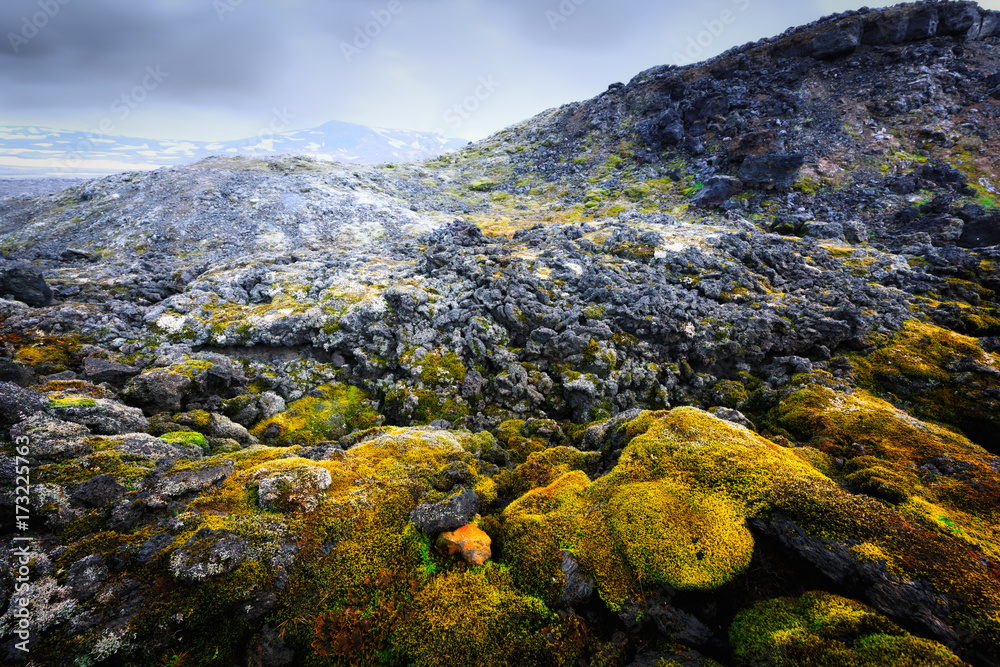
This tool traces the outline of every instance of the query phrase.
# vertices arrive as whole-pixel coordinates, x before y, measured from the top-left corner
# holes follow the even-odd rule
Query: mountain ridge
[[[266,130],[255,137],[226,141],[157,140],[123,136],[108,136],[87,132],[68,131],[36,126],[0,126],[0,175],[40,175],[59,174],[80,175],[113,173],[138,168],[148,169],[177,165],[217,155],[247,155],[261,157],[284,153],[307,154],[320,159],[369,164],[382,162],[419,160],[464,146],[466,141],[437,136],[432,133],[369,127],[340,121],[330,121],[314,128],[288,131],[279,129],[288,119],[279,119],[278,131]]]

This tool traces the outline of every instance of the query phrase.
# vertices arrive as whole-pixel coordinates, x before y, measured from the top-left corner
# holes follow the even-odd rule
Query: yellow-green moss
[[[362,430],[381,425],[383,418],[374,408],[374,403],[364,391],[356,387],[330,383],[319,388],[322,397],[308,396],[292,403],[285,412],[257,424],[251,431],[253,435],[265,439],[270,438],[275,443],[281,445],[301,444],[306,445],[328,440],[334,440],[356,430]],[[277,432],[272,438],[266,434]]]
[[[417,665],[429,667],[451,667],[455,665],[476,665],[482,667],[501,667],[509,665],[542,665],[555,664],[541,630],[549,621],[551,614],[541,602],[516,590],[510,577],[503,567],[489,564],[483,568],[461,572],[453,572],[437,577],[414,597],[412,614],[395,629],[395,643],[399,650]]]
[[[67,397],[69,398],[64,398],[52,400],[50,404],[52,408],[94,407],[96,407],[97,404],[95,399],[83,397]]]
[[[803,665],[819,667],[965,667],[965,663],[939,643],[912,636],[873,610],[853,600],[822,592],[809,592],[798,598],[784,598],[762,601],[737,615],[730,629],[729,636],[738,665],[747,667],[765,664],[775,667],[797,667]]]
[[[416,358],[415,349],[401,355],[401,363],[415,373],[425,385],[434,387],[450,385],[462,381],[468,371],[459,357],[453,352],[429,352],[418,360]]]
[[[40,375],[63,372],[69,369],[73,362],[73,357],[79,353],[80,341],[77,336],[51,337],[41,336],[37,341],[18,350],[15,356],[16,361],[32,368]]]
[[[206,446],[206,439],[204,435],[200,433],[192,431],[175,431],[160,436],[160,438],[172,444],[191,445],[202,447]]]
[[[892,340],[868,356],[854,359],[853,363],[860,385],[872,391],[887,391],[907,402],[918,416],[958,427],[974,437],[982,431],[987,438],[995,438],[996,429],[1000,428],[1000,400],[988,398],[990,391],[1000,392],[1000,355],[985,352],[976,339],[949,331],[933,325],[911,320]],[[979,365],[982,370],[949,371],[948,366],[963,359]]]
[[[650,585],[663,582],[680,589],[706,590],[719,587],[748,566],[754,543],[745,525],[746,518],[767,508],[778,478],[818,483],[826,478],[798,457],[751,432],[693,408],[679,408],[667,413],[644,413],[621,428],[627,444],[615,469],[592,484],[582,472],[569,472],[543,488],[533,489],[505,509],[507,555],[515,564],[515,576],[528,588],[548,597],[555,592],[551,581],[558,578],[556,549],[566,549],[576,554],[583,568],[596,580],[602,597],[613,608]]]

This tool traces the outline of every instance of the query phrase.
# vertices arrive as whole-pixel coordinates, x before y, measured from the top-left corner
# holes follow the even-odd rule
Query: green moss
[[[913,320],[907,323],[900,333],[870,355],[854,359],[853,363],[860,385],[870,390],[890,393],[911,405],[918,416],[958,427],[973,437],[981,435],[991,439],[1000,425],[1000,401],[991,395],[1000,393],[1000,376],[995,369],[1000,368],[1000,355],[985,352],[976,339]],[[959,362],[979,365],[960,372],[948,370]]]
[[[320,397],[311,396],[294,401],[285,412],[257,424],[251,431],[253,435],[283,446],[295,444],[307,445],[328,440],[334,440],[354,431],[366,429],[381,425],[383,418],[375,409],[374,404],[366,392],[356,387],[337,384],[319,386]]]
[[[486,179],[481,179],[469,185],[468,190],[475,192],[491,192],[499,187],[500,183]]]
[[[400,651],[416,664],[431,667],[449,667],[458,664],[500,667],[507,665],[539,665],[558,664],[553,658],[541,631],[550,621],[551,614],[541,602],[517,591],[508,573],[500,566],[489,564],[483,568],[462,572],[448,573],[435,578],[428,586],[415,596],[412,615],[395,630],[395,639]]]
[[[54,399],[50,404],[52,408],[95,407],[97,404],[95,400],[91,398],[79,397],[68,397],[70,398]]]
[[[417,359],[414,350],[401,355],[401,362],[403,366],[412,370],[424,384],[432,387],[452,385],[463,380],[468,370],[458,356],[453,352],[430,352]]]
[[[175,431],[160,436],[161,439],[172,444],[191,445],[202,447],[206,447],[206,439],[204,435],[200,433],[191,431]]]
[[[533,489],[505,509],[505,544],[516,575],[526,588],[548,597],[555,593],[551,580],[559,581],[557,549],[575,552],[582,566],[597,582],[602,597],[614,608],[645,588],[660,583],[687,590],[709,590],[721,586],[748,566],[754,544],[744,519],[765,507],[777,476],[809,480],[823,477],[799,458],[745,429],[692,408],[679,408],[667,413],[646,413],[621,428],[627,444],[615,469],[592,484],[582,472],[568,472],[543,488]]]
[[[193,379],[202,374],[214,365],[210,362],[201,360],[189,359],[169,367],[169,372],[187,377]]]
[[[79,337],[75,336],[47,337],[42,335],[33,343],[20,348],[15,355],[16,361],[32,368],[40,375],[63,372],[70,369],[78,355],[81,343]]]
[[[737,615],[730,629],[730,640],[738,665],[747,667],[765,664],[775,667],[797,667],[803,665],[822,667],[961,667],[966,664],[939,643],[913,636],[873,610],[853,600],[822,592],[809,592],[798,598],[782,598],[760,602]]]

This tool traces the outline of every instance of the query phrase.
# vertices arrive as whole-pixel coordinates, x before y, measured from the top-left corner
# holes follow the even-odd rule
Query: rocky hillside
[[[5,662],[36,665],[918,665],[1000,666],[1000,127],[1000,15],[967,2],[927,2],[837,15],[691,66],[653,68],[591,100],[551,110],[460,151],[416,165],[344,166],[300,158],[211,158],[193,165],[89,181],[54,195],[0,200],[1,425],[8,440],[0,457],[0,654]]]

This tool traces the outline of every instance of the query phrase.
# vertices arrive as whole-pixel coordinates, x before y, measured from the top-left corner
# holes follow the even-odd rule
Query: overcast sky
[[[442,132],[448,136],[477,139],[553,106],[593,97],[614,81],[626,81],[643,69],[696,55],[700,60],[739,44],[776,34],[830,13],[860,6],[863,0],[494,0],[0,0],[0,125],[34,125],[126,135],[162,139],[225,140],[255,135],[263,129],[305,129],[336,119],[373,126]],[[1000,0],[986,0],[981,6],[1000,10]]]

